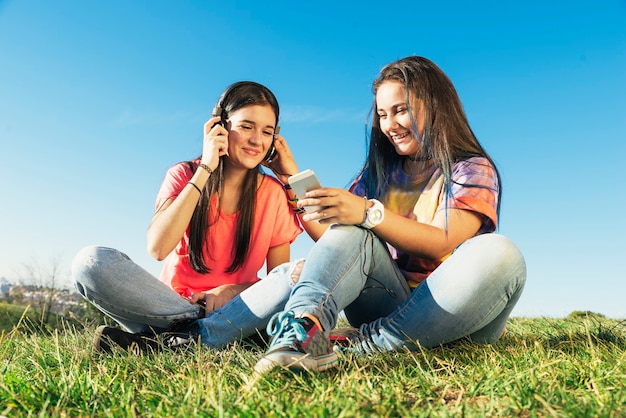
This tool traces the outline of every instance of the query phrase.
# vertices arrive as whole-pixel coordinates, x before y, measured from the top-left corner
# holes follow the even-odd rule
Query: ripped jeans
[[[401,348],[434,347],[468,336],[481,343],[496,342],[503,333],[507,319],[522,293],[526,278],[526,265],[523,257],[515,245],[506,237],[493,233],[477,236],[461,244],[428,278],[412,291],[391,256],[385,243],[369,230],[353,226],[332,225],[314,246],[308,256],[298,283],[294,288],[284,310],[294,310],[296,317],[308,312],[318,318],[327,335],[335,326],[339,312],[343,310],[350,324],[360,329],[350,338],[356,351],[378,351],[397,350]]]
[[[83,297],[127,330],[134,333],[151,331],[162,332],[178,322],[197,319],[195,323],[203,344],[211,347],[218,348],[235,341],[252,336],[259,330],[264,330],[273,314],[282,311],[302,265],[301,261],[286,263],[276,267],[264,278],[248,288],[221,308],[209,313],[205,317],[200,319],[203,308],[191,303],[131,260],[126,254],[111,248],[91,246],[83,249],[75,256],[71,268],[76,287]]]

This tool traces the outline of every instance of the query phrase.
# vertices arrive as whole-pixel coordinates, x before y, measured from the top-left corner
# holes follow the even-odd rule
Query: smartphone
[[[308,169],[289,177],[288,182],[296,196],[299,199],[303,198],[304,194],[309,191],[323,187],[322,186],[314,171]],[[305,206],[304,208],[307,213],[315,212],[323,208],[320,206]]]

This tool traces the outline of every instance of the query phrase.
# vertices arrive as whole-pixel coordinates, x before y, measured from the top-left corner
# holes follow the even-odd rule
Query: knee
[[[84,282],[89,282],[93,280],[104,267],[121,258],[129,258],[122,253],[112,248],[97,246],[87,246],[79,251],[75,256],[71,264],[71,276],[78,290],[82,293]]]
[[[329,244],[340,247],[346,245],[353,246],[354,243],[363,242],[369,237],[375,237],[375,235],[369,230],[353,225],[347,225],[335,224],[330,226],[318,242]]]
[[[527,272],[525,260],[521,252],[515,243],[507,237],[499,234],[490,233],[479,236],[472,239],[479,247],[482,253],[489,257],[485,262],[492,265],[492,267],[495,271],[506,272],[503,276],[512,278],[522,286],[526,280]]]
[[[287,280],[288,284],[293,287],[294,285],[298,283],[301,273],[305,263],[305,259],[298,259],[278,265],[268,273],[266,280],[270,279],[275,280]]]
[[[493,236],[492,238],[495,242],[496,246],[499,250],[500,257],[510,268],[522,271],[525,279],[526,275],[526,265],[524,257],[520,250],[514,242],[505,236],[497,234],[488,234]]]
[[[524,258],[521,252],[514,242],[507,237],[503,235],[492,233],[480,235],[469,240],[466,243],[475,248],[479,248],[481,252],[487,254],[492,258],[502,260],[508,260],[514,263],[525,263]]]

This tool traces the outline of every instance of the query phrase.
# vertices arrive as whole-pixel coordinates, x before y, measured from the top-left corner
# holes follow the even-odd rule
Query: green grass
[[[107,417],[194,416],[309,416],[332,417],[373,416],[379,417],[412,416],[509,416],[618,417],[626,415],[626,322],[579,312],[564,318],[511,318],[507,334],[496,345],[484,346],[463,342],[440,348],[410,353],[388,353],[369,356],[341,355],[339,369],[320,373],[296,373],[276,370],[253,380],[251,370],[262,350],[239,345],[220,351],[197,347],[183,353],[168,352],[136,357],[121,350],[111,355],[92,355],[93,326],[80,330],[69,328],[48,332],[33,332],[23,324],[0,337],[0,416],[103,416]]]

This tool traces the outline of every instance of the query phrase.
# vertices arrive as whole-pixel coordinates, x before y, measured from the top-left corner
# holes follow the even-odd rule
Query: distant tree
[[[50,262],[48,266],[42,266],[38,261],[33,261],[23,264],[20,276],[23,282],[32,284],[33,291],[30,303],[37,311],[39,318],[40,325],[44,326],[49,323],[52,308],[57,296],[60,292],[59,286],[62,272],[60,260],[57,256]]]
[[[19,305],[24,304],[24,288],[21,286],[12,286],[9,292],[9,295],[7,299],[7,302],[13,304],[17,304]]]
[[[112,322],[103,313],[77,293],[73,287],[68,289],[69,272],[64,271],[59,257],[52,259],[49,263],[43,264],[36,260],[21,264],[21,269],[18,274],[20,284],[12,286],[10,290],[11,303],[19,305],[29,305],[33,316],[37,318],[37,325],[43,328],[56,328],[60,320],[70,320],[76,325],[83,327],[91,327],[99,324]]]
[[[574,319],[579,318],[606,318],[605,315],[591,311],[572,311],[568,316],[568,318]]]

